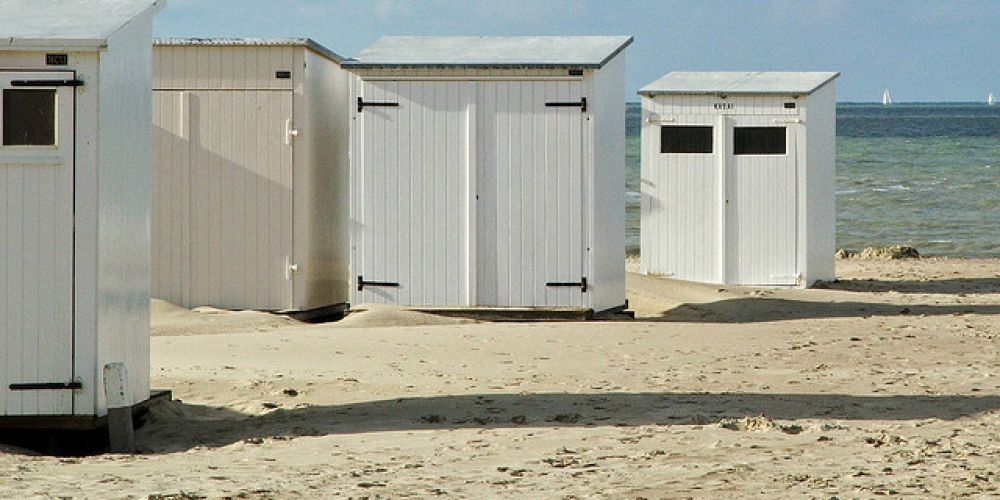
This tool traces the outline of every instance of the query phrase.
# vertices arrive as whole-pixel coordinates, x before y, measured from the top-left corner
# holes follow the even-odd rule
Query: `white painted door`
[[[373,81],[363,81],[357,117],[361,143],[359,164],[360,200],[355,200],[358,239],[355,243],[355,302],[376,303],[415,305],[470,305],[469,247],[470,243],[470,154],[474,133],[470,124],[475,89],[474,82],[450,81]]]
[[[727,278],[730,283],[750,285],[795,285],[797,281],[796,240],[797,187],[795,123],[787,123],[787,117],[773,116],[733,116],[728,119],[728,129],[727,214]]]
[[[0,415],[72,414],[72,392],[64,385],[73,382],[73,325],[74,127],[74,88],[58,84],[74,78],[72,72],[0,72],[0,138],[0,309]]]
[[[188,92],[154,91],[153,111],[154,133],[153,249],[153,295],[187,307],[206,305],[238,309],[280,310],[292,308],[293,279],[289,269],[293,253],[292,194],[293,151],[288,129],[292,115],[292,91],[280,90],[226,91],[201,90]]]
[[[654,272],[684,280],[708,282],[722,282],[722,241],[724,237],[721,224],[724,202],[722,183],[722,171],[725,145],[721,117],[708,115],[664,115],[643,131],[646,135],[643,140],[644,170],[641,188],[643,192],[643,258]]]
[[[483,81],[478,83],[477,114],[477,281],[477,306],[584,306],[586,236],[585,232],[584,185],[585,110],[581,81]]]

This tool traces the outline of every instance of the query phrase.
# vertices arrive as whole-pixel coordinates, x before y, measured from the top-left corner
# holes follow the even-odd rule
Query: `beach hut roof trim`
[[[163,38],[154,40],[154,46],[207,46],[230,47],[273,47],[277,46],[298,47],[305,47],[339,64],[343,62],[345,58],[315,41],[309,38],[300,37],[266,38],[222,37],[205,38],[201,37],[186,37],[182,38]]]
[[[685,94],[690,95],[739,94],[758,94],[808,95],[839,76],[838,72],[671,72],[640,89],[639,95]]]
[[[487,36],[481,37],[390,36],[380,38],[372,45],[365,49],[353,60],[345,61],[344,66],[359,68],[575,68],[599,69],[632,43],[633,38],[629,36],[525,36],[509,37]]]
[[[167,0],[4,0],[0,5],[0,50],[43,50],[55,48],[105,49],[110,38],[130,22],[149,9],[160,10]]]

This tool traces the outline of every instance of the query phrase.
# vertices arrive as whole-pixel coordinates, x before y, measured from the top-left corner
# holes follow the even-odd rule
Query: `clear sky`
[[[627,100],[637,100],[635,90],[667,72],[677,70],[814,70],[842,72],[837,88],[839,101],[878,101],[884,88],[889,88],[895,101],[982,101],[990,91],[1000,95],[1000,1],[992,0],[807,0],[733,1],[495,0],[168,0],[168,7],[159,15],[155,27],[156,37],[183,36],[309,37],[341,55],[352,56],[382,35],[634,35],[635,41],[627,52]]]

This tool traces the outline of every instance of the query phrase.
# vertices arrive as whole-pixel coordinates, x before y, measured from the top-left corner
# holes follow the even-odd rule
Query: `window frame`
[[[715,154],[715,148],[716,144],[715,137],[715,126],[702,124],[661,124],[659,131],[659,154],[677,154],[681,155],[698,154]],[[700,131],[708,130],[707,140],[708,150],[688,151],[665,151],[667,144],[665,140],[665,134],[668,129],[687,129],[692,130],[697,129]]]
[[[13,88],[4,86],[0,91],[0,148],[12,150],[35,150],[58,149],[60,143],[59,124],[60,116],[59,109],[60,103],[59,88]],[[7,128],[7,96],[19,93],[27,93],[30,92],[43,93],[51,96],[51,119],[50,126],[51,142],[38,144],[26,143],[18,143],[8,144],[6,140]]]
[[[788,127],[781,125],[733,125],[733,131],[732,152],[733,156],[788,156],[789,136]],[[749,129],[781,130],[782,144],[782,148],[781,152],[741,152],[737,149],[739,142],[737,137],[740,131]]]

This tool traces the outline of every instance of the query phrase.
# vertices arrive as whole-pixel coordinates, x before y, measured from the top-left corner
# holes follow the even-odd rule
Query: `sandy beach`
[[[750,289],[688,283],[634,274],[628,275],[628,296],[638,318],[633,321],[573,323],[477,323],[385,308],[356,313],[340,322],[312,325],[262,313],[183,309],[156,302],[152,346],[153,386],[173,390],[175,401],[156,405],[137,438],[141,454],[64,458],[39,456],[12,448],[0,448],[0,497],[287,498],[505,497],[510,498],[607,498],[762,497],[863,498],[877,496],[951,497],[1000,495],[1000,260],[932,259],[910,260],[837,260],[839,281],[811,290]]]

